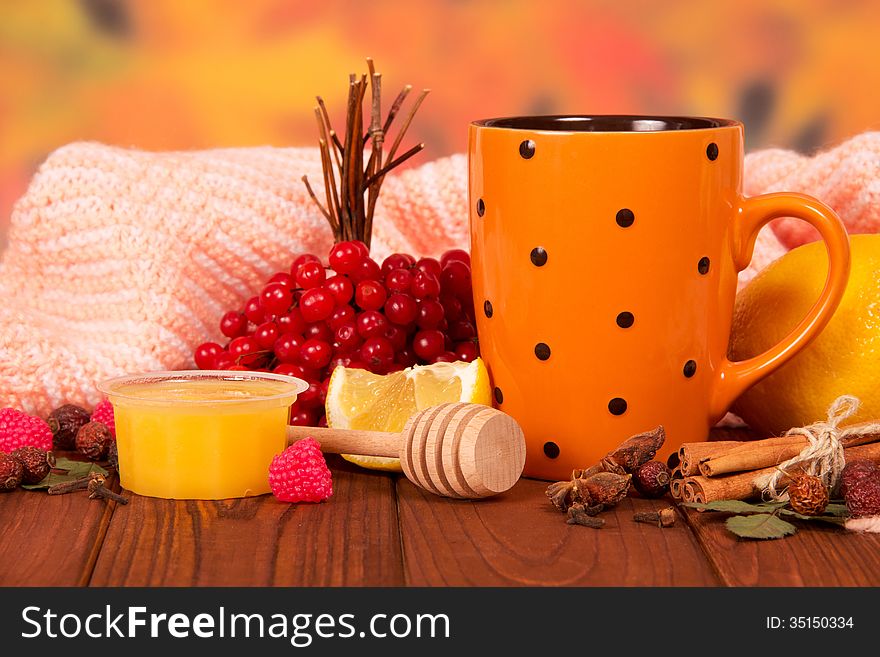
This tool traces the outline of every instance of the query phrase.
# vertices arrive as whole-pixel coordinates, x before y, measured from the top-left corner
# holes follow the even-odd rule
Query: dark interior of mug
[[[619,115],[549,115],[547,116],[531,116],[488,119],[474,122],[478,126],[514,129],[577,132],[647,132],[707,129],[735,125],[736,121],[714,118]]]

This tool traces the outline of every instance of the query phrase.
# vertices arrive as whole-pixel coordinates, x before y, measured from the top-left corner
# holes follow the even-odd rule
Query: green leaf
[[[845,518],[851,515],[849,510],[844,503],[829,503],[826,508],[823,515],[828,516],[840,517]]]
[[[22,488],[30,490],[45,490],[57,484],[63,483],[83,478],[94,472],[105,476],[109,475],[108,471],[95,463],[86,461],[76,461],[63,457],[57,457],[55,466],[46,478],[35,484],[23,484]]]
[[[796,526],[772,514],[756,514],[745,516],[735,516],[727,519],[726,524],[728,530],[740,537],[765,540],[782,538],[796,533]]]
[[[764,503],[758,503],[754,504],[738,500],[719,500],[707,503],[685,503],[684,506],[709,511],[724,512],[742,514],[750,514],[771,512],[784,506],[786,502]]]
[[[811,521],[819,521],[841,526],[845,523],[848,518],[829,515],[810,516],[801,514],[789,509],[781,509],[779,514],[796,518],[800,520]]]

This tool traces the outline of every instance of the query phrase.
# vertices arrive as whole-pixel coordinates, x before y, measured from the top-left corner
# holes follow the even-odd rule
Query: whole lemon
[[[844,394],[856,395],[862,403],[858,414],[846,423],[880,418],[880,235],[851,235],[851,273],[846,292],[830,322],[815,340],[773,374],[756,385],[739,398],[732,409],[752,427],[770,435],[826,418],[828,408],[837,397]],[[823,287],[827,270],[827,255],[823,242],[814,242],[792,250],[766,268],[737,296],[730,348],[730,359],[739,360],[759,354],[779,342],[803,318]]]

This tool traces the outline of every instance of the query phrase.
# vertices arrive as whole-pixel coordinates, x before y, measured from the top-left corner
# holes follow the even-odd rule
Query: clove
[[[590,507],[580,504],[574,504],[568,510],[566,524],[575,524],[598,529],[604,526],[605,522],[602,518],[595,517],[602,509],[602,505],[598,505]]]
[[[112,500],[124,505],[128,504],[129,500],[123,496],[116,493],[108,489],[104,484],[104,478],[98,474],[100,481],[97,477],[88,482],[87,489],[89,492],[89,499],[95,499],[100,498]]]
[[[88,473],[90,474],[82,478],[53,485],[47,489],[48,495],[58,495],[87,489],[91,481],[99,478],[103,486],[104,480],[103,474],[95,473]]]
[[[633,519],[636,522],[648,523],[655,524],[659,527],[663,528],[673,526],[675,522],[675,511],[673,507],[667,507],[658,511],[642,512],[638,512],[634,514]]]

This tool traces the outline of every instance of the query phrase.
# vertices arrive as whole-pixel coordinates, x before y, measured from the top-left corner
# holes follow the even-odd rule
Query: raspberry
[[[23,471],[21,463],[9,454],[0,452],[0,492],[10,491],[19,486],[22,482]]]
[[[92,460],[99,460],[105,457],[108,453],[109,447],[114,441],[107,426],[100,422],[92,421],[81,427],[77,434],[76,441],[76,450]]]
[[[275,456],[269,468],[269,481],[274,496],[281,501],[292,502],[321,502],[332,496],[332,481],[330,472],[320,448],[320,444],[314,438],[305,438],[294,443],[280,454]]]
[[[114,439],[116,438],[115,421],[113,407],[109,400],[105,399],[96,406],[91,416],[91,421],[95,422],[99,422],[105,425],[109,430]]]
[[[75,438],[80,427],[89,422],[90,418],[89,412],[78,406],[71,404],[66,404],[52,411],[47,420],[48,424],[53,434],[53,447],[57,450],[75,450]]]
[[[54,462],[54,458],[51,452],[45,451],[33,446],[25,446],[17,449],[12,452],[11,456],[21,464],[23,469],[22,478],[22,483],[27,484],[35,484],[43,480],[49,473]]]
[[[52,432],[48,424],[40,418],[28,415],[18,410],[9,407],[0,409],[0,451],[9,453],[19,447],[27,445],[32,445],[47,451],[52,450]]]

